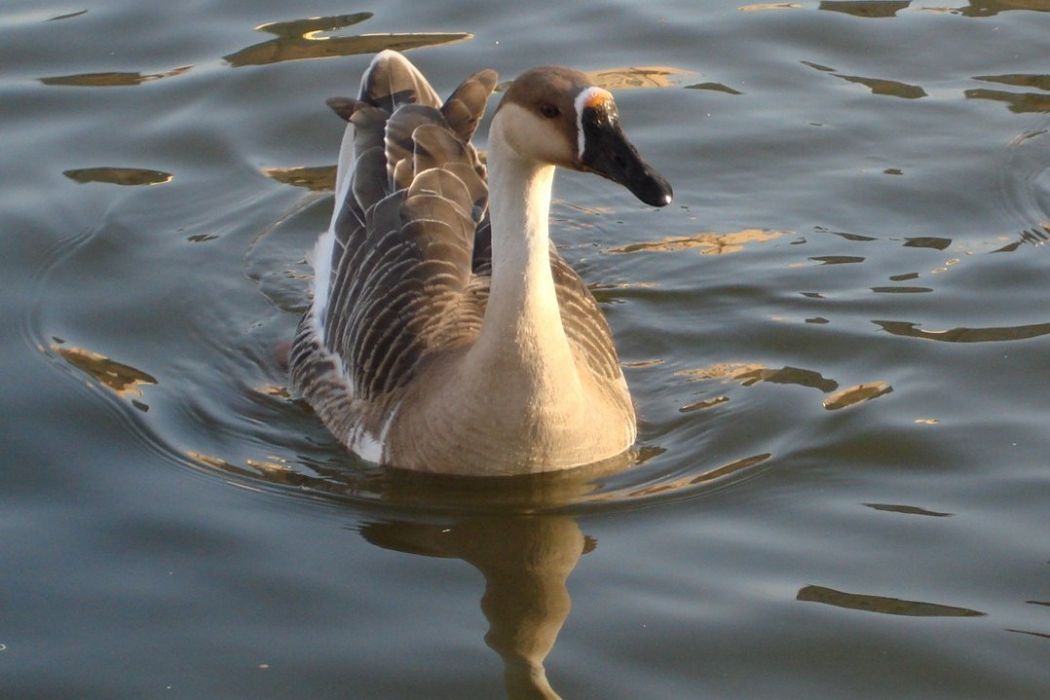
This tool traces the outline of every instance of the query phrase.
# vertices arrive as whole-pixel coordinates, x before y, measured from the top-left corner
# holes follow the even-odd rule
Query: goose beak
[[[628,141],[615,115],[587,108],[584,112],[581,122],[585,147],[580,159],[581,169],[593,172],[624,186],[643,202],[652,206],[662,207],[672,202],[673,192],[671,185],[648,164],[642,158],[635,147]]]

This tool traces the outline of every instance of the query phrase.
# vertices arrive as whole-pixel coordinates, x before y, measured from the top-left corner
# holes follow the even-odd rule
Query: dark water
[[[1046,0],[829,2],[479,3],[93,2],[9,1],[0,6],[0,370],[4,383],[0,444],[0,696],[15,698],[542,698],[543,674],[563,698],[823,697],[1028,698],[1050,697],[1050,308],[1045,299],[1050,257],[1050,7]],[[342,127],[323,99],[351,92],[374,50],[404,48],[443,93],[481,66],[507,77],[552,60],[599,72],[615,90],[628,134],[675,185],[676,204],[654,211],[600,179],[565,174],[556,182],[555,239],[597,293],[613,326],[642,422],[638,464],[626,471],[483,483],[388,473],[344,455],[305,408],[287,396],[273,347],[289,337],[306,300],[305,251],[328,221],[330,180]]]

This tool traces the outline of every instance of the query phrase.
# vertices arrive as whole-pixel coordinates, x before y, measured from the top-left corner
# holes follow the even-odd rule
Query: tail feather
[[[485,112],[489,96],[495,87],[499,75],[491,69],[485,69],[470,76],[455,90],[441,107],[441,111],[453,132],[464,142],[469,142]]]
[[[454,135],[449,129],[436,124],[418,126],[412,134],[413,146],[413,162],[414,172],[416,177],[426,170],[443,167],[446,163],[468,163],[469,156],[465,148],[465,144]]]
[[[437,108],[441,106],[441,100],[427,80],[418,69],[400,54],[391,50],[385,50],[376,55],[362,79],[360,95],[359,99],[392,114],[400,106],[407,104],[421,104]]]
[[[447,123],[439,111],[433,107],[418,105],[406,105],[399,108],[386,123],[385,143],[387,168],[393,185],[404,186],[402,182],[394,182],[398,166],[405,159],[412,161],[415,148],[415,133],[420,127],[433,125],[439,127],[447,133]]]
[[[345,97],[334,97],[326,99],[326,104],[343,120],[349,122],[353,114],[363,103],[351,98]]]

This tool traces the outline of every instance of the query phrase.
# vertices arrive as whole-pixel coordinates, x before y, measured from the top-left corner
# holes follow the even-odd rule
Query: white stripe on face
[[[577,157],[582,159],[585,149],[585,138],[582,121],[584,109],[589,106],[593,107],[612,100],[612,94],[602,88],[596,87],[590,87],[581,91],[574,101],[574,106],[576,113],[578,148]]]

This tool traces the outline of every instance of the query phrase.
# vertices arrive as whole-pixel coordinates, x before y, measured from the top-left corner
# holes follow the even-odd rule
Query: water
[[[0,473],[0,696],[16,698],[540,697],[547,682],[564,698],[819,697],[1032,698],[1050,695],[1050,556],[1048,552],[1050,316],[1041,298],[1050,262],[1050,5],[1043,0],[744,3],[431,3],[119,2],[68,4],[14,1],[0,8],[0,252],[4,468]],[[555,61],[598,72],[615,90],[627,133],[676,188],[675,204],[657,212],[597,177],[558,176],[555,240],[599,296],[616,336],[642,422],[636,467],[497,483],[424,478],[377,469],[343,454],[304,407],[289,397],[273,348],[290,336],[307,297],[304,253],[329,216],[329,183],[342,127],[323,99],[351,93],[373,50],[405,48],[443,93],[479,67],[495,67],[506,80],[529,66]]]

